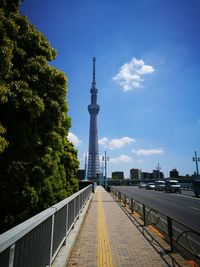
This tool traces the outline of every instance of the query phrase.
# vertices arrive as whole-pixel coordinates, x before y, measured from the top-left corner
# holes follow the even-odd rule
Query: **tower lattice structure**
[[[95,66],[96,58],[93,58],[93,75],[92,86],[90,90],[91,96],[91,102],[88,106],[88,110],[90,115],[90,121],[89,140],[89,144],[88,165],[88,179],[91,180],[98,180],[98,175],[100,171],[99,155],[98,138],[97,116],[101,107],[97,104],[97,95],[98,91],[96,87],[95,74]]]

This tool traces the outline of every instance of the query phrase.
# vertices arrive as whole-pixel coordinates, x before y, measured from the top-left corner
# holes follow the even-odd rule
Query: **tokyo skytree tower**
[[[88,110],[90,115],[90,121],[89,140],[89,144],[88,165],[88,179],[91,180],[98,180],[98,175],[100,171],[99,155],[98,138],[97,116],[97,115],[100,109],[100,107],[97,103],[97,95],[98,91],[96,87],[95,74],[95,64],[96,58],[93,58],[93,75],[92,88],[90,89],[91,97],[91,102],[88,106]]]

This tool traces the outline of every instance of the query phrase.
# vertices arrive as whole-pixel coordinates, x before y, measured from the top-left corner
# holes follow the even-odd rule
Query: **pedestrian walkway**
[[[133,224],[127,216],[109,194],[101,186],[97,186],[96,191],[93,196],[91,203],[72,253],[67,266],[70,267],[74,266],[87,267],[105,266],[108,267],[157,267],[168,266],[162,258],[141,233]]]

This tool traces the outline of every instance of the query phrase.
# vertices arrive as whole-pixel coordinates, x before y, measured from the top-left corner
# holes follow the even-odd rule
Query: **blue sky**
[[[144,171],[153,171],[159,162],[165,175],[173,168],[177,168],[182,175],[191,174],[195,171],[195,165],[192,159],[195,149],[200,156],[200,33],[199,29],[200,21],[200,0],[99,0],[42,0],[26,0],[21,6],[21,14],[26,14],[31,22],[46,36],[51,44],[57,51],[57,58],[52,64],[67,74],[68,78],[68,93],[69,115],[72,119],[72,126],[70,130],[70,136],[76,144],[80,161],[80,167],[84,169],[84,153],[88,152],[89,118],[87,106],[90,102],[90,91],[92,79],[92,57],[96,56],[96,79],[98,91],[98,103],[101,107],[98,117],[98,133],[100,141],[99,148],[101,155],[106,150],[110,160],[108,164],[108,176],[113,171],[123,171],[128,178],[130,168],[139,168]]]

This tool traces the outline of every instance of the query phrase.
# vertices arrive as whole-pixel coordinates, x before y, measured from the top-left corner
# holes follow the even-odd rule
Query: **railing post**
[[[126,194],[124,194],[124,205],[126,208],[126,201],[127,203],[126,198]]]
[[[143,216],[144,226],[146,226],[146,215],[145,204],[143,204]]]
[[[167,217],[168,232],[168,233],[170,240],[170,244],[171,252],[175,251],[174,250],[173,243],[173,234],[172,219],[169,217]]]
[[[54,213],[52,216],[52,220],[51,235],[51,239],[50,252],[49,267],[51,267],[51,262],[53,255],[52,256],[53,252],[53,243],[54,229]]]
[[[76,212],[76,196],[74,199],[74,222],[75,224]]]
[[[134,212],[133,207],[133,198],[131,198],[131,213],[133,213]]]
[[[80,196],[80,200],[81,206],[80,205],[81,208],[81,212],[83,208],[83,194],[82,192]]]
[[[81,193],[79,196],[79,213],[80,215],[81,207]]]
[[[13,267],[14,266],[14,262],[15,248],[15,244],[14,244],[10,247],[9,260],[9,267]]]
[[[120,203],[120,192],[118,190],[118,199]]]
[[[65,237],[64,245],[66,245],[66,242],[68,230],[68,208],[69,204],[67,204],[66,211],[66,234],[65,232],[66,239]]]

